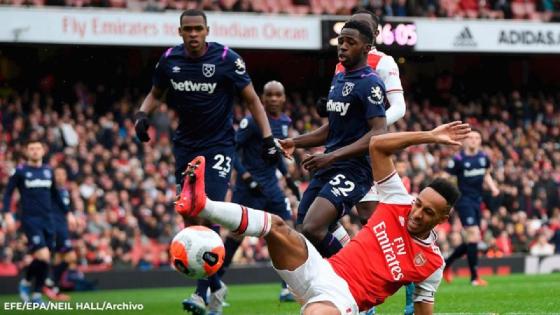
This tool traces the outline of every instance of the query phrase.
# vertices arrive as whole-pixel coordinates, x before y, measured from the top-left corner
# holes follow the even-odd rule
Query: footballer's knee
[[[35,259],[43,261],[48,263],[49,261],[50,263],[50,252],[48,248],[47,247],[43,247],[35,251],[34,255],[33,255]]]
[[[377,206],[378,202],[376,201],[363,201],[365,202],[360,202],[356,204],[356,208],[360,221],[361,225],[365,225],[374,211]]]
[[[467,228],[466,227],[467,236],[466,234],[467,242],[467,243],[471,243],[478,242],[481,240],[480,233],[478,226],[471,226]]]

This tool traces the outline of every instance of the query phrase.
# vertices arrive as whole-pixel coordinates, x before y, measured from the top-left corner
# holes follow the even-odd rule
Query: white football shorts
[[[321,256],[312,244],[302,235],[305,240],[308,251],[308,258],[305,263],[293,271],[275,269],[281,278],[286,282],[298,301],[303,305],[300,312],[303,313],[307,305],[314,302],[328,301],[334,304],[339,310],[342,315],[358,315],[359,313],[357,304],[354,299],[345,280],[336,274],[329,262]]]

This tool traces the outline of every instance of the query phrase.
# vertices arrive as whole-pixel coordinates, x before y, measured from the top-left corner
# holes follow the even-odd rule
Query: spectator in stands
[[[546,22],[558,19],[554,0],[515,0],[511,1],[503,0],[429,0],[417,1],[395,0],[348,0],[342,1],[320,0],[161,0],[5,0],[6,4],[14,6],[67,6],[80,8],[85,7],[104,7],[125,8],[131,11],[152,11],[175,10],[197,9],[209,11],[273,13],[278,14],[310,14],[349,15],[356,10],[365,8],[380,16],[414,16],[483,19],[521,19],[538,20]],[[48,88],[48,80],[44,85]]]
[[[49,94],[11,92],[10,96],[0,95],[0,192],[4,190],[8,175],[23,159],[20,140],[31,136],[49,140],[49,163],[67,168],[70,182],[70,192],[76,220],[70,228],[70,235],[78,254],[77,270],[100,270],[108,268],[134,268],[142,258],[151,260],[152,266],[166,266],[160,253],[165,251],[170,239],[182,228],[182,223],[171,207],[175,195],[173,162],[169,144],[170,123],[174,114],[165,106],[159,107],[153,137],[156,141],[148,147],[135,142],[131,110],[141,97],[135,94],[118,100],[97,114],[93,109],[98,107],[93,93],[83,84],[77,84],[70,99],[76,99],[75,104],[61,106],[58,112],[47,106]],[[491,157],[495,177],[502,193],[496,199],[489,196],[484,199],[484,239],[491,255],[499,251],[504,257],[513,253],[529,252],[530,244],[539,243],[540,229],[548,229],[545,241],[550,240],[560,254],[560,145],[560,111],[557,98],[545,96],[533,97],[512,90],[506,96],[498,94],[460,101],[454,88],[458,80],[447,72],[432,89],[424,92],[436,95],[428,102],[410,98],[408,117],[391,127],[391,131],[429,129],[443,121],[468,117],[482,134],[484,149]],[[439,175],[444,161],[455,152],[427,145],[419,150],[405,150],[398,155],[397,168],[409,169],[405,177],[412,193],[420,191],[431,177]],[[293,93],[288,98],[286,109],[294,121],[288,133],[292,136],[314,130],[322,123],[314,108],[313,95]],[[20,270],[30,262],[26,254],[26,240],[18,231],[1,228],[0,247],[6,250],[1,264],[15,265]],[[460,241],[460,226],[456,218],[438,230],[443,253],[450,252]],[[292,177],[305,185],[310,176],[298,164],[308,152],[302,151],[294,155],[296,162],[287,166]],[[252,262],[267,259],[266,248],[249,243],[239,255]],[[72,146],[59,129],[70,126],[79,142]],[[235,118],[238,123],[244,115],[243,108],[237,104]],[[360,228],[350,218],[346,224],[352,232]],[[302,5],[319,6],[323,2],[314,0]],[[295,209],[296,200],[288,189],[287,194]],[[382,1],[368,1],[382,9]],[[150,252],[151,256],[143,257],[143,252]]]
[[[536,241],[530,248],[530,254],[534,256],[546,256],[553,255],[555,251],[555,249],[554,245],[550,244],[546,235],[546,231],[543,231],[538,234]]]

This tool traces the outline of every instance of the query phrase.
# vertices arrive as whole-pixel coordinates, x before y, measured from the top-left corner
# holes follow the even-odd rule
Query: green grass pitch
[[[453,284],[442,283],[436,298],[436,313],[506,314],[551,313],[560,314],[560,274],[556,274],[528,276],[526,275],[516,275],[487,278],[490,284],[488,287],[471,287],[466,278],[457,278]],[[85,302],[140,303],[144,306],[142,311],[81,311],[76,310],[58,311],[6,311],[5,302],[18,301],[18,297],[14,295],[6,295],[0,296],[0,314],[143,314],[165,315],[170,314],[186,314],[180,308],[180,301],[192,292],[192,288],[165,288],[163,289],[146,289],[101,291],[78,293],[72,294],[73,299],[71,305],[77,302]],[[294,303],[279,303],[277,299],[279,291],[279,284],[262,284],[258,285],[231,285],[227,301],[232,305],[224,309],[224,315],[254,315],[267,314],[276,315],[299,314],[299,306]],[[402,314],[404,302],[404,289],[401,289],[396,295],[390,298],[382,305],[378,307],[378,314]]]

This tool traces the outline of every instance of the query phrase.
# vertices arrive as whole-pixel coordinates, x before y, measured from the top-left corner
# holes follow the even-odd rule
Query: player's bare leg
[[[311,205],[304,219],[301,230],[304,236],[311,241],[323,257],[329,257],[333,255],[341,249],[342,245],[334,235],[329,232],[329,226],[338,219],[338,212],[334,205],[327,199],[322,197],[317,197]]]
[[[369,218],[373,213],[378,203],[377,201],[366,201],[362,202],[359,202],[359,203],[355,205],[360,221],[361,225],[365,225],[369,219]]]
[[[204,186],[204,166],[205,162],[203,157],[198,157],[189,164],[185,185],[175,207],[176,211],[184,217],[194,217],[198,216],[223,225],[231,229],[239,235],[263,237],[267,242],[269,253],[273,264],[276,269],[293,271],[305,263],[308,257],[308,251],[306,243],[303,237],[278,216],[263,211],[248,208],[232,203],[212,201],[206,197]],[[341,313],[331,302],[310,303],[303,313],[307,315],[316,314],[330,314],[337,315]]]

